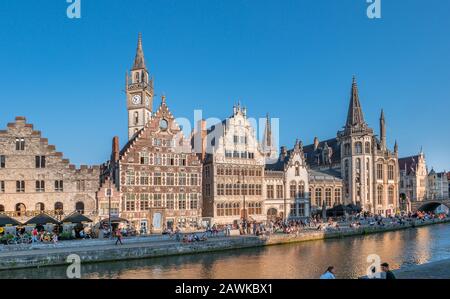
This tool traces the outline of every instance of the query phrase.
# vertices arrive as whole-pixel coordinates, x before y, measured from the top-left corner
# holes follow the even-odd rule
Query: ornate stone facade
[[[266,191],[265,204],[268,218],[284,218],[284,214],[289,219],[299,219],[309,217],[311,211],[309,190],[310,186],[308,170],[304,156],[302,143],[297,141],[293,150],[288,151],[286,147],[282,147],[280,155],[277,162],[266,165],[265,180]]]
[[[204,143],[206,150],[203,169],[203,216],[209,219],[210,223],[223,224],[229,224],[238,222],[243,218],[250,220],[262,221],[266,219],[263,196],[265,157],[260,151],[260,145],[256,137],[255,131],[247,117],[247,110],[239,105],[233,108],[233,116],[211,127],[205,134],[200,133],[208,139]]]
[[[78,211],[94,219],[97,214],[96,193],[99,187],[100,166],[91,167],[82,166],[78,169],[70,163],[68,159],[64,159],[62,153],[56,151],[55,146],[48,144],[48,140],[42,137],[40,131],[34,130],[33,125],[26,123],[25,117],[17,117],[14,123],[9,123],[6,130],[0,131],[0,212],[5,212],[25,223],[29,218],[42,212],[47,213],[61,219],[72,212]]]
[[[336,138],[320,142],[316,137],[313,144],[305,147],[306,158],[311,169],[319,171],[326,171],[342,180],[343,192],[343,205],[353,204],[360,206],[362,210],[385,215],[393,214],[398,211],[399,205],[398,190],[399,186],[398,159],[398,147],[396,143],[393,151],[388,150],[386,142],[386,127],[383,111],[380,118],[380,139],[377,138],[373,131],[364,120],[355,78],[352,84],[350,102],[347,121],[343,130],[339,131]],[[324,196],[321,192],[326,192],[327,186],[315,187],[311,190],[313,197],[317,195]]]
[[[404,206],[408,207],[410,202],[418,201],[422,201],[426,199],[427,193],[427,177],[428,173],[426,163],[425,155],[422,151],[417,155],[408,157],[400,158],[399,160],[400,186],[399,190],[400,194],[400,198]]]

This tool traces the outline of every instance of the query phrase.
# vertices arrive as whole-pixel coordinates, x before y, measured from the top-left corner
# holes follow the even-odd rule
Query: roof
[[[26,225],[31,224],[39,225],[52,224],[60,224],[60,222],[55,219],[44,213],[41,214],[36,216],[29,220],[25,223]]]
[[[78,223],[89,222],[93,222],[92,220],[81,214],[77,212],[74,212],[74,213],[68,216],[61,221],[64,223]]]
[[[5,226],[10,225],[15,226],[20,225],[20,223],[14,219],[4,214],[0,214],[0,226]]]
[[[303,148],[307,164],[312,167],[325,164],[325,160],[324,162],[322,153],[326,144],[330,150],[331,148],[331,163],[333,164],[340,163],[341,159],[341,149],[340,144],[336,138],[320,141],[316,150],[314,144],[308,145]]]
[[[412,156],[401,158],[399,158],[398,161],[400,171],[406,170],[406,171],[408,175],[415,172],[420,156],[418,155],[414,155],[416,156]]]
[[[312,180],[323,180],[336,181],[336,180],[340,181],[342,180],[340,172],[334,169],[329,168],[331,169],[322,170],[318,171],[319,170],[310,170],[309,173],[309,179]]]

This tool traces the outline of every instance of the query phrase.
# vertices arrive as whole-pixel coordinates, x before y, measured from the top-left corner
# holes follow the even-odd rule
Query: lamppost
[[[106,191],[108,198],[108,228],[110,232],[110,239],[112,239],[112,235],[111,218],[111,199],[112,195],[111,180],[109,182],[109,187]]]
[[[245,193],[243,188],[241,188],[243,197],[243,220],[246,224],[247,220],[246,203]],[[244,184],[244,176],[242,172],[239,176],[238,183],[238,184],[243,186]],[[242,175],[242,185],[240,179]]]

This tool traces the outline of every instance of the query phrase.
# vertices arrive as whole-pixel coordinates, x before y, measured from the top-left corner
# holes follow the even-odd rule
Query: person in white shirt
[[[321,274],[320,279],[336,279],[335,275],[334,268],[335,267],[332,266],[328,267],[326,272],[322,275]]]

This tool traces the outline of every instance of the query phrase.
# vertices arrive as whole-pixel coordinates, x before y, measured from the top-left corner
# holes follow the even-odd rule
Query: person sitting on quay
[[[334,266],[329,266],[331,267],[328,267],[324,274],[323,273],[320,277],[320,279],[336,279],[335,274],[335,270]]]
[[[386,280],[392,280],[396,279],[396,278],[394,274],[390,269],[390,267],[388,263],[385,263],[381,264],[382,271],[386,273]]]

